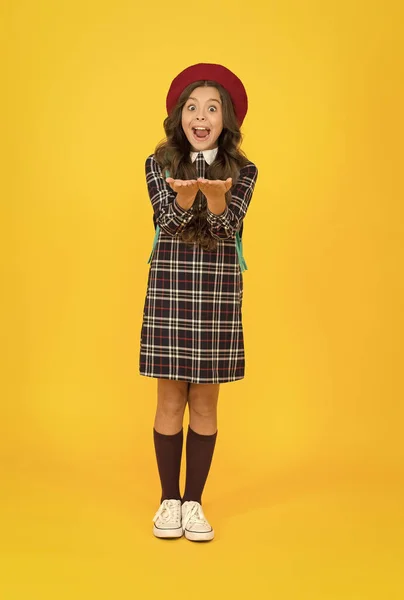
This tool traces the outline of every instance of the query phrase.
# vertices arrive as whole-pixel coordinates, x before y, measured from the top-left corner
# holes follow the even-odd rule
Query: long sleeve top
[[[194,206],[187,210],[183,209],[176,201],[177,194],[170,187],[165,180],[160,166],[152,154],[146,160],[146,181],[150,199],[152,203],[154,214],[154,222],[160,226],[166,233],[173,236],[177,235],[194,216]],[[236,233],[242,229],[243,221],[248,209],[258,175],[258,169],[251,161],[240,170],[239,178],[231,189],[232,199],[222,214],[216,215],[207,209],[207,219],[212,237],[223,239],[234,237]]]

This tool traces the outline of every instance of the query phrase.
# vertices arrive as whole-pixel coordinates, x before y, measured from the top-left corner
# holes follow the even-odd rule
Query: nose
[[[195,115],[197,120],[199,121],[203,121],[206,119],[205,114],[205,110],[203,106],[199,106],[197,109],[196,115]]]

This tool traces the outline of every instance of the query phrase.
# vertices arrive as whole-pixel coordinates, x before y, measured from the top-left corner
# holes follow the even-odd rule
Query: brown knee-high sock
[[[183,428],[177,434],[171,435],[162,434],[153,429],[155,450],[162,490],[161,502],[166,499],[176,499],[181,500],[179,485],[180,472],[183,442]]]
[[[188,431],[186,445],[186,483],[183,501],[195,501],[201,503],[202,493],[207,479],[211,464],[217,436],[217,432],[212,435],[202,435],[197,433],[188,426]]]

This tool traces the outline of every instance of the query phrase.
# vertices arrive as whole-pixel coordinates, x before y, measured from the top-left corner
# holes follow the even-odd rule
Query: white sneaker
[[[182,506],[182,526],[186,539],[193,541],[208,541],[213,539],[214,535],[214,531],[206,519],[202,509],[201,504],[195,501],[185,501]]]
[[[178,538],[183,535],[183,531],[181,521],[181,500],[171,499],[166,499],[161,504],[153,519],[154,525],[153,532],[156,537],[161,538]]]

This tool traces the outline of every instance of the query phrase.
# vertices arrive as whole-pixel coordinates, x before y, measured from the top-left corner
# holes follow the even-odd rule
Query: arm
[[[155,159],[153,154],[147,158],[145,166],[146,176],[146,181],[149,195],[153,208],[157,224],[167,233],[172,236],[176,236],[193,217],[193,207],[186,209],[182,208],[177,201],[177,193],[173,191],[163,177],[160,166]]]
[[[239,178],[232,190],[232,199],[230,203],[221,214],[215,214],[208,208],[207,215],[207,219],[212,236],[218,239],[224,239],[234,237],[236,233],[240,228],[247,211],[254,189],[258,174],[258,169],[252,162],[241,169]]]

